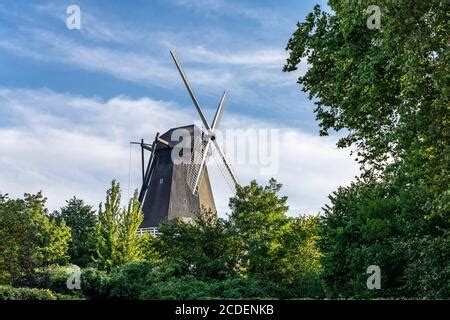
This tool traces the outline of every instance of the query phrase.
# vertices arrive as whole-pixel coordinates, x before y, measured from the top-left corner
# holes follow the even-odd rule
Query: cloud
[[[75,195],[95,206],[104,199],[104,193],[111,179],[116,177],[122,184],[125,198],[140,182],[140,162],[138,149],[131,149],[131,162],[129,140],[136,141],[142,137],[151,140],[156,132],[163,132],[169,128],[193,123],[198,117],[193,109],[185,109],[170,101],[159,101],[148,98],[135,100],[120,96],[104,101],[100,99],[59,93],[50,90],[10,89],[0,89],[0,190],[18,198],[25,192],[36,192],[41,189],[47,197],[49,206],[52,210],[64,205],[64,201]],[[280,130],[280,144],[279,173],[274,175],[284,186],[283,193],[289,196],[290,214],[318,212],[327,200],[327,195],[339,186],[348,184],[357,172],[357,166],[345,150],[336,150],[334,138],[321,138],[290,128]],[[232,194],[212,159],[208,165],[217,207],[222,217],[227,211],[228,199]],[[223,128],[235,127],[254,128],[277,128],[276,124],[265,121],[258,121],[227,112],[224,117]],[[262,183],[271,177],[261,175],[261,165],[236,165],[235,169],[241,182],[246,183],[255,178]]]
[[[125,25],[115,17],[110,15],[107,11],[103,10],[98,15],[98,10],[94,10],[90,7],[84,11],[84,6],[81,6],[81,18],[82,23],[79,31],[85,38],[94,42],[102,42],[122,45],[125,44],[135,43],[142,40],[143,34],[137,30],[129,30],[129,27]],[[31,6],[36,14],[42,15],[47,18],[49,17],[58,22],[64,29],[67,17],[66,8],[69,7],[67,3],[58,4],[52,3],[39,3],[41,4],[31,5]]]
[[[65,26],[66,13],[64,4],[50,3],[25,6],[20,10],[9,10],[7,14],[15,24],[0,32],[0,50],[32,60],[32,63],[48,63],[61,70],[69,69],[79,73],[86,71],[102,74],[126,81],[138,86],[137,90],[144,90],[148,87],[159,89],[172,89],[180,85],[180,79],[168,53],[169,49],[177,48],[190,81],[202,100],[209,102],[227,88],[234,99],[230,102],[236,106],[245,105],[248,113],[263,112],[270,112],[275,105],[280,112],[292,113],[292,104],[288,99],[300,97],[295,84],[299,74],[306,70],[306,64],[302,64],[297,73],[285,73],[281,71],[287,55],[282,45],[253,39],[215,24],[189,26],[181,29],[177,24],[143,21],[138,24],[122,18],[115,11],[90,5],[82,6],[82,30],[67,30]],[[266,15],[275,16],[268,9],[251,7],[237,3],[207,0],[190,4],[182,1],[174,3],[179,7],[171,9],[182,10],[192,8],[226,14],[228,18],[238,14],[248,18],[252,16],[267,20]],[[286,88],[291,88],[290,93],[286,93]]]
[[[240,65],[248,67],[252,67],[257,66],[265,68],[278,68],[287,60],[287,51],[274,48],[260,48],[252,50],[241,51],[215,52],[208,49],[202,46],[197,46],[195,47],[188,47],[183,51],[183,55],[190,61],[205,63],[215,64],[236,65]]]
[[[233,103],[240,104],[245,103],[249,109],[269,110],[276,104],[280,110],[290,110],[285,100],[285,95],[278,91],[284,87],[292,87],[294,92],[296,79],[300,73],[306,71],[306,65],[302,64],[297,73],[285,73],[281,71],[286,54],[281,50],[269,47],[220,52],[211,50],[203,46],[192,47],[181,42],[177,47],[188,77],[196,92],[210,97],[218,95],[223,89],[228,89],[233,97]],[[93,45],[69,36],[70,30],[57,34],[47,30],[22,28],[20,33],[9,39],[0,40],[0,48],[15,54],[38,61],[55,64],[63,64],[64,68],[73,68],[106,74],[119,79],[129,81],[142,86],[153,86],[170,89],[180,84],[180,79],[168,53],[168,42],[164,43],[166,54],[162,55],[158,53],[142,53],[138,46],[133,49],[123,49],[97,44]]]
[[[262,25],[271,25],[269,26],[279,25],[278,21],[282,18],[272,10],[255,6],[251,7],[243,4],[242,2],[236,1],[208,0],[199,0],[195,1],[183,0],[174,0],[173,3],[180,6],[197,10],[212,16],[239,16],[249,20],[257,22]]]

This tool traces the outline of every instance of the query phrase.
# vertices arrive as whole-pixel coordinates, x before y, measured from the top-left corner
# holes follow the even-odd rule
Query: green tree
[[[120,184],[113,180],[110,189],[107,190],[105,205],[100,204],[98,212],[98,219],[96,227],[96,246],[97,256],[95,260],[100,269],[109,270],[113,267],[129,262],[138,261],[144,257],[144,248],[141,243],[137,231],[143,219],[137,192],[136,190],[133,196],[130,200],[127,208],[122,208],[120,204],[121,196]]]
[[[294,218],[286,216],[287,209],[287,197],[278,195],[282,185],[272,178],[267,186],[260,186],[254,180],[247,186],[237,187],[236,195],[230,199],[230,206],[231,210],[230,221],[233,232],[234,242],[239,249],[239,260],[241,272],[245,275],[265,278],[276,283],[282,283],[291,284],[308,275],[318,276],[320,272],[320,265],[319,260],[320,254],[317,244],[318,220],[316,216]]]
[[[369,15],[366,10],[371,1],[355,1],[350,4],[336,0],[329,0],[332,13],[323,12],[318,5],[298,27],[288,43],[289,57],[284,71],[294,71],[302,60],[309,64],[309,70],[297,81],[316,103],[315,112],[323,135],[327,135],[329,131],[345,129],[345,135],[338,142],[339,147],[353,147],[363,172],[361,179],[346,188],[341,188],[331,196],[331,206],[327,206],[322,221],[320,246],[323,252],[324,279],[331,296],[410,296],[440,297],[448,295],[449,263],[449,230],[450,176],[448,172],[450,138],[448,92],[448,75],[449,55],[447,44],[448,2],[439,0],[421,1],[388,1],[378,2],[381,12],[381,29],[367,29],[366,22]],[[365,285],[367,265],[378,264],[382,271],[382,290],[368,291]]]
[[[10,199],[5,195],[0,195],[0,282],[16,285],[20,285],[29,282],[36,269],[53,264],[64,264],[68,259],[67,251],[71,236],[70,232],[70,228],[66,226],[64,222],[59,223],[53,218],[49,216],[45,207],[46,197],[45,199],[40,192],[35,195],[25,194],[24,199]]]
[[[70,262],[81,267],[85,267],[92,262],[92,259],[95,254],[95,247],[96,217],[95,212],[90,205],[85,204],[83,200],[73,197],[72,199],[68,200],[66,206],[62,207],[58,213],[58,211],[54,212],[54,215],[58,221],[62,222],[63,221],[71,228],[72,234],[72,239],[70,243],[68,253],[70,257]]]
[[[450,241],[448,227],[442,220],[432,222],[425,218],[427,211],[425,205],[427,196],[422,192],[400,187],[391,182],[369,181],[359,181],[346,188],[341,188],[330,197],[332,204],[325,209],[319,242],[323,253],[322,262],[324,269],[323,275],[329,296],[352,297],[418,297],[441,298],[448,295],[450,274],[449,263],[450,251]],[[367,290],[366,283],[367,275],[366,270],[369,265],[378,265],[381,270],[381,290]]]
[[[190,223],[186,223],[179,219],[167,221],[160,225],[159,230],[162,234],[155,239],[153,245],[157,256],[160,260],[160,264],[174,276],[187,275],[193,276],[204,279],[222,279],[234,274],[237,261],[237,249],[232,239],[229,224],[226,220],[217,217],[211,212],[206,210],[197,214],[194,222]]]
[[[290,52],[284,71],[295,71],[300,61],[307,61],[309,68],[298,80],[303,90],[315,99],[315,110],[322,134],[327,135],[330,129],[339,130],[346,129],[347,133],[337,144],[342,147],[356,145],[360,162],[374,165],[378,169],[384,168],[390,158],[404,157],[410,152],[425,152],[428,161],[434,160],[434,166],[439,170],[444,168],[444,155],[448,153],[449,138],[448,77],[449,54],[447,43],[448,2],[440,0],[407,0],[379,2],[382,22],[381,29],[369,30],[365,24],[369,14],[365,10],[373,3],[369,0],[355,1],[350,4],[339,0],[330,0],[329,4],[334,13],[323,12],[318,5],[298,27],[288,43],[287,48]]]

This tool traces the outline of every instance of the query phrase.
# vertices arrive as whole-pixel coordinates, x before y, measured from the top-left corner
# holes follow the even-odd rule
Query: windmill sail
[[[186,221],[194,218],[195,214],[204,208],[216,212],[206,164],[212,152],[212,144],[217,152],[217,160],[220,164],[226,181],[230,180],[232,185],[236,186],[238,182],[229,163],[217,141],[215,133],[219,125],[224,111],[227,93],[223,92],[211,125],[207,121],[188,81],[180,62],[173,51],[171,51],[172,57],[189,94],[203,124],[205,131],[194,125],[190,125],[171,129],[160,136],[157,135],[152,146],[145,149],[151,152],[145,173],[142,167],[143,181],[139,196],[144,214],[144,220],[140,226],[141,230],[157,228],[162,221],[175,218],[181,218]],[[180,141],[171,141],[172,133],[180,129],[188,131],[191,139],[189,163],[175,164],[171,156],[175,146]],[[145,144],[141,140],[141,147]],[[142,162],[144,158],[142,153]]]
[[[207,147],[208,149],[208,141],[206,141],[202,138],[202,134],[194,134],[193,143],[193,147],[191,155],[191,161],[188,165],[186,181],[189,187],[193,194],[197,196],[198,194],[199,185],[198,181],[201,181],[202,177],[203,169],[202,164],[202,159],[205,158],[205,163],[207,162],[208,154]]]

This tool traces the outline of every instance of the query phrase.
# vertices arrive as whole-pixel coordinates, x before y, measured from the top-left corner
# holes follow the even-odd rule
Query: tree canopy
[[[70,228],[65,225],[63,220],[60,224],[52,217],[48,215],[48,211],[45,207],[46,197],[45,199],[40,191],[36,195],[29,194],[25,194],[23,199],[9,199],[7,195],[0,195],[0,279],[1,283],[20,285],[28,282],[32,276],[36,268],[44,267],[49,265],[61,263],[62,264],[66,263],[69,257],[67,253],[69,244],[71,237]]]
[[[450,176],[448,171],[449,157],[449,140],[448,67],[449,63],[448,40],[448,2],[438,0],[388,1],[378,2],[381,14],[380,29],[368,29],[366,21],[371,13],[366,11],[372,1],[358,1],[352,2],[329,0],[332,12],[324,12],[318,5],[298,27],[288,43],[289,57],[283,70],[293,72],[301,61],[307,61],[309,68],[298,80],[302,90],[309,93],[310,98],[315,100],[315,111],[323,136],[334,130],[345,130],[346,135],[337,142],[339,147],[352,147],[362,167],[362,177],[349,186],[340,188],[330,196],[331,205],[326,207],[321,223],[320,242],[325,281],[329,295],[347,297],[394,296],[448,297],[450,275],[449,230]],[[382,290],[368,291],[365,286],[366,268],[370,265],[379,265],[382,273]]]
[[[71,232],[72,236],[68,251],[68,255],[70,256],[70,262],[81,267],[85,267],[92,262],[92,258],[95,254],[95,229],[97,218],[93,209],[92,206],[85,204],[83,200],[73,197],[72,199],[68,200],[66,206],[62,207],[60,210],[53,213],[57,220],[58,221],[64,221],[67,226],[71,228]]]

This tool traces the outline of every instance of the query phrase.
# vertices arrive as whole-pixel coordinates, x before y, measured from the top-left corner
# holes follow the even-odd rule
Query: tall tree
[[[120,184],[113,180],[110,189],[107,189],[105,205],[100,204],[98,212],[98,220],[96,228],[96,242],[97,256],[95,260],[100,269],[110,270],[113,267],[129,262],[136,261],[142,259],[144,255],[143,248],[139,241],[139,236],[137,233],[138,228],[142,221],[143,217],[138,199],[137,191],[135,191],[133,197],[131,198],[127,208],[122,208],[120,203],[121,195]]]
[[[316,103],[315,112],[321,128],[320,134],[325,135],[331,130],[346,130],[344,137],[339,140],[338,147],[353,147],[363,170],[363,177],[347,188],[341,188],[331,196],[331,206],[327,207],[322,220],[321,243],[325,279],[330,295],[337,296],[414,296],[441,297],[449,290],[449,254],[450,206],[450,175],[448,171],[450,138],[448,92],[448,23],[449,5],[447,1],[435,0],[376,1],[381,14],[380,28],[368,28],[367,21],[375,13],[367,10],[373,1],[355,1],[350,3],[336,0],[329,0],[332,12],[323,12],[318,5],[298,27],[288,43],[289,57],[284,71],[294,71],[302,60],[310,65],[307,71],[297,81]],[[369,264],[378,264],[382,272],[382,290],[368,291],[365,285],[366,269]]]
[[[68,252],[70,258],[70,262],[84,268],[91,262],[95,252],[95,227],[97,218],[93,209],[92,206],[85,204],[83,200],[74,197],[66,202],[67,204],[58,211],[54,212],[54,215],[59,222],[63,221],[71,228],[72,236]]]
[[[449,55],[447,44],[448,1],[438,0],[423,1],[419,0],[382,1],[378,3],[381,14],[381,29],[368,29],[367,22],[371,13],[366,11],[373,1],[368,0],[348,2],[329,0],[332,13],[323,12],[318,5],[298,27],[288,43],[287,48],[290,52],[284,71],[294,71],[302,60],[307,62],[309,67],[306,73],[297,79],[302,89],[315,99],[317,119],[321,128],[320,134],[327,135],[330,129],[338,130],[346,129],[348,133],[337,143],[341,148],[356,144],[359,160],[363,163],[372,165],[379,169],[385,168],[388,159],[403,157],[410,151],[426,153],[427,159],[441,169],[449,143],[448,75]]]
[[[230,207],[232,211],[230,215],[230,221],[236,244],[240,251],[238,260],[241,264],[240,268],[246,275],[266,278],[271,281],[292,283],[302,278],[308,273],[318,275],[320,271],[320,265],[319,260],[320,254],[317,244],[318,221],[317,217],[302,217],[294,218],[286,216],[288,208],[287,203],[287,197],[279,195],[282,185],[272,178],[266,186],[260,186],[254,180],[247,186],[241,186],[237,188],[236,195],[230,199]]]

